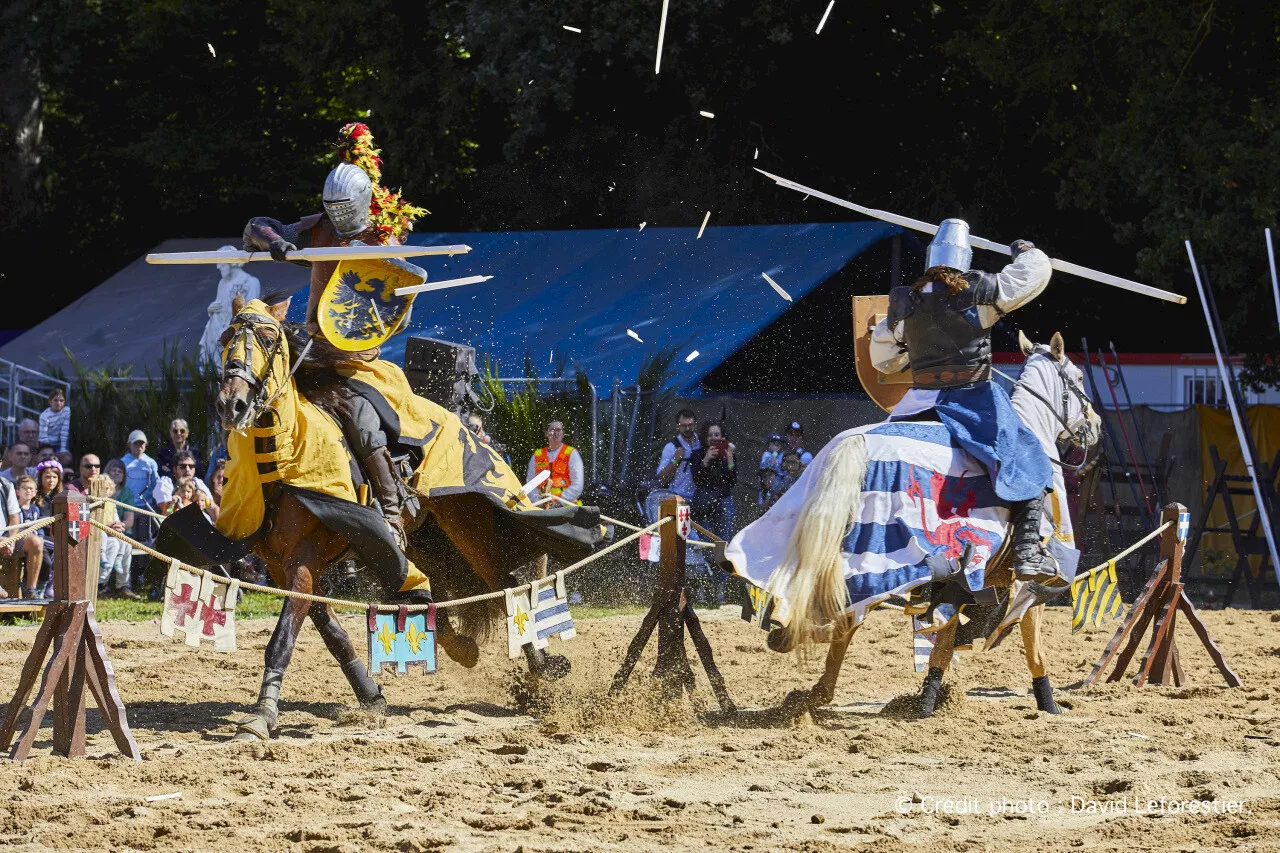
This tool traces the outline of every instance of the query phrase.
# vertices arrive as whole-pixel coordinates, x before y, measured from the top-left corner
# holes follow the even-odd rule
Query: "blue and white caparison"
[[[990,472],[953,442],[945,426],[935,421],[917,420],[871,424],[845,431],[826,444],[800,478],[764,516],[736,535],[724,553],[736,573],[774,596],[771,619],[799,642],[831,627],[854,628],[870,609],[894,595],[902,595],[933,579],[925,558],[935,555],[958,560],[967,545],[974,546],[965,576],[972,590],[982,589],[985,570],[1005,538],[1010,510],[996,495]],[[1066,579],[1073,576],[1079,555],[1073,542],[1057,446],[1060,438],[1091,446],[1097,439],[1101,423],[1081,391],[1082,373],[1062,353],[1060,335],[1051,347],[1024,344],[1025,365],[1011,395],[1014,408],[1054,462],[1054,486],[1043,528]]]

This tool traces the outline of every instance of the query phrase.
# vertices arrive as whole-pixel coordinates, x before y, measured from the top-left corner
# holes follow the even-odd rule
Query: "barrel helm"
[[[945,266],[960,272],[970,271],[972,260],[972,249],[969,236],[969,226],[964,220],[951,218],[944,220],[926,250],[925,270],[936,266]]]
[[[373,189],[369,175],[359,166],[349,163],[341,163],[330,172],[326,179],[323,190],[323,204],[325,211],[339,236],[345,239],[358,235],[370,226],[369,213]]]

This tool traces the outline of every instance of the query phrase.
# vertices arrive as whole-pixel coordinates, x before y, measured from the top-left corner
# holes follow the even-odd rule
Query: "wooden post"
[[[97,527],[91,527],[89,535],[84,569],[85,575],[85,598],[95,604],[100,581],[102,553],[107,534]],[[106,474],[100,474],[91,478],[89,486],[90,501],[111,496],[114,484]],[[90,519],[106,525],[109,518],[117,518],[112,506],[105,501],[100,501],[98,506],[90,510]]]
[[[685,560],[686,538],[690,531],[689,507],[683,499],[674,495],[661,502],[661,516],[673,520],[660,528],[660,578],[650,609],[629,646],[623,662],[613,681],[611,692],[616,694],[624,688],[655,628],[658,632],[657,662],[652,675],[674,691],[694,689],[694,678],[685,647],[685,627],[689,629],[697,652],[722,711],[730,715],[736,708],[726,689],[723,678],[715,663],[711,647],[688,599]]]
[[[1179,610],[1190,624],[1229,686],[1238,687],[1241,683],[1211,638],[1186,594],[1182,580],[1182,562],[1190,520],[1188,511],[1181,504],[1173,503],[1164,508],[1160,523],[1172,522],[1161,536],[1161,562],[1085,681],[1086,686],[1095,684],[1109,666],[1115,665],[1106,681],[1118,681],[1125,676],[1125,671],[1148,627],[1152,626],[1151,638],[1134,680],[1135,685],[1152,684],[1183,684],[1184,677],[1174,631]]]
[[[121,753],[138,761],[142,756],[128,726],[125,709],[116,690],[113,670],[94,617],[94,603],[86,597],[86,567],[90,526],[87,499],[82,493],[67,491],[55,497],[53,511],[58,520],[53,524],[55,601],[46,608],[44,620],[20,675],[19,685],[0,723],[0,749],[8,748],[16,731],[20,712],[35,683],[36,674],[52,649],[32,711],[29,723],[10,752],[10,758],[20,762],[28,756],[51,700],[53,707],[53,752],[70,758],[85,755],[85,688],[89,689]],[[91,586],[96,590],[96,576]]]
[[[681,682],[685,680],[685,672],[691,682],[692,675],[685,649],[685,633],[682,612],[685,602],[687,578],[686,573],[685,537],[690,531],[690,508],[681,497],[672,494],[661,502],[661,517],[675,520],[661,528],[659,585],[655,602],[659,608],[657,661],[653,675],[661,680]]]

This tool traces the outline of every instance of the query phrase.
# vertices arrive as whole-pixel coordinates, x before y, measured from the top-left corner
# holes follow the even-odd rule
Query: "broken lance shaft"
[[[930,223],[880,210],[861,206],[761,170],[757,171],[784,187],[819,198],[874,218],[904,227],[930,234],[936,234],[938,226]],[[1053,269],[1091,280],[1177,304],[1186,304],[1186,297],[1137,282],[1057,259],[1050,259]],[[974,247],[1010,255],[1009,246],[971,235],[970,242]]]
[[[432,246],[405,245],[401,246],[366,246],[326,247],[292,250],[287,253],[287,260],[317,262],[417,257],[432,255],[456,255],[470,252],[470,247],[464,244]],[[253,252],[234,250],[217,250],[196,252],[156,253],[146,255],[146,262],[152,264],[241,264],[254,261],[268,261],[273,259],[268,251]]]

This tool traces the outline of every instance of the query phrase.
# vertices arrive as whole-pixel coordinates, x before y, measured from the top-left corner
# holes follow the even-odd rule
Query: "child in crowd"
[[[773,497],[775,501],[792,486],[799,477],[803,469],[799,452],[789,451],[783,455],[781,464],[782,470],[775,478],[773,484],[774,493]]]
[[[180,477],[174,487],[174,491],[171,500],[165,503],[162,510],[165,515],[171,515],[190,504],[197,503],[204,514],[212,521],[216,518],[216,510],[212,509],[213,504],[198,490],[193,476]]]
[[[36,502],[40,510],[40,517],[51,517],[53,513],[53,499],[64,490],[64,470],[56,458],[37,464],[37,491]],[[43,588],[43,597],[50,600],[53,595],[52,561],[54,548],[53,533],[53,526],[49,525],[39,530],[42,540],[42,571],[46,576]]]
[[[761,470],[768,468],[780,473],[784,445],[785,441],[781,434],[773,433],[768,436],[766,449],[761,458],[759,466]]]
[[[52,445],[59,451],[69,451],[69,431],[71,411],[66,405],[65,395],[61,388],[54,388],[47,397],[48,407],[39,415],[39,442]],[[70,464],[64,464],[65,469]]]
[[[22,598],[34,598],[43,555],[43,539],[38,531],[27,535],[22,541],[21,546],[24,557],[24,576],[22,584]],[[37,486],[34,476],[22,475],[15,482],[16,497],[19,504],[20,523],[35,521],[41,517],[40,505],[36,502]]]
[[[766,509],[776,501],[777,494],[775,486],[778,472],[774,467],[761,464],[758,474],[758,505]]]

